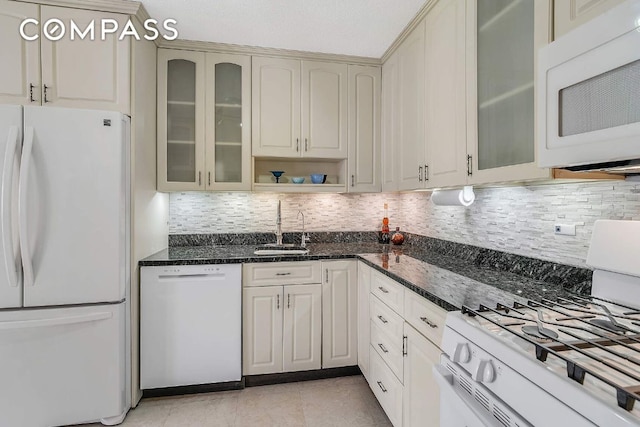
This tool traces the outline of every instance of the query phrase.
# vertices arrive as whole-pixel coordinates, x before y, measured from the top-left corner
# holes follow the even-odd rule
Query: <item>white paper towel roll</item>
[[[435,206],[469,206],[475,201],[475,196],[472,186],[466,186],[461,190],[437,190],[432,193],[431,200]]]

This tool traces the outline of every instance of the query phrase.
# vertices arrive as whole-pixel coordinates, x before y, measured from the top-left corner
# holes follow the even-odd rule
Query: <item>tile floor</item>
[[[222,426],[263,427],[275,426],[338,427],[390,427],[391,424],[371,391],[364,377],[358,375],[346,377],[266,386],[250,387],[243,390],[170,397],[143,399],[137,408],[130,411],[122,427],[199,427]]]

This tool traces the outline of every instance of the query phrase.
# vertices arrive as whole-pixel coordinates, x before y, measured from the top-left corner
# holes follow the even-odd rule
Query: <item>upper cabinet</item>
[[[534,89],[537,48],[549,41],[549,7],[545,2],[519,1],[467,0],[467,119],[468,183],[475,184],[520,180],[529,180],[549,177],[549,170],[537,168],[535,144],[535,93]]]
[[[0,69],[0,104],[13,104],[28,105],[32,103],[40,104],[40,39],[28,42],[20,36],[19,28],[22,21],[27,18],[39,18],[39,6],[35,4],[17,2],[6,0],[0,0],[0,40],[2,40],[2,49],[0,49],[0,63],[4,65]],[[39,27],[33,31],[39,33]]]
[[[251,185],[250,148],[250,113],[249,106],[250,88],[250,57],[166,49],[158,50],[158,189],[162,191],[215,190],[249,190]]]
[[[397,52],[399,87],[398,114],[398,139],[396,148],[397,154],[396,160],[398,184],[398,190],[409,190],[422,187],[422,177],[425,153],[424,126],[425,122],[424,111],[425,94],[424,90],[425,80],[424,72],[425,58],[425,26],[423,20],[403,42]]]
[[[625,0],[578,0],[568,1],[555,1],[553,13],[554,33],[554,39],[558,38],[584,23],[601,14],[613,7],[623,2]]]
[[[25,34],[38,39],[27,41],[21,37],[19,29],[21,22],[26,18],[33,18],[43,22],[55,18],[67,23],[73,21],[82,31],[93,21],[99,23],[101,19],[112,19],[118,22],[119,28],[123,27],[129,18],[127,15],[31,4],[2,0],[0,4],[0,36],[4,45],[0,52],[0,61],[3,65],[0,75],[0,103],[53,106],[121,111],[128,114],[130,106],[130,39],[118,40],[118,34],[108,34],[103,41],[98,35],[91,39],[90,33],[82,40],[76,33],[75,40],[71,40],[71,32],[68,27],[60,40],[53,41],[41,34],[41,27],[35,24],[25,25]]]
[[[426,60],[425,69],[426,98],[425,119],[425,158],[422,178],[425,188],[452,186],[466,181],[466,163],[467,147],[466,128],[465,41],[465,0],[439,1],[425,17],[425,56]]]
[[[380,156],[381,152],[380,117],[381,99],[381,67],[369,66],[361,66],[349,65],[348,71],[349,75],[349,97],[348,118],[349,126],[348,145],[349,149],[348,158],[348,192],[379,192],[381,188]]]
[[[395,51],[382,66],[382,109],[381,113],[382,141],[381,175],[382,187],[382,191],[388,192],[398,190],[398,186],[396,158],[397,154],[396,146],[399,140],[399,104],[400,80],[398,76],[398,51]]]
[[[252,118],[253,122],[252,143],[252,156],[273,157],[301,157],[346,159],[348,154],[347,147],[347,89],[348,69],[346,64],[307,61],[262,57],[254,57],[252,63]]]

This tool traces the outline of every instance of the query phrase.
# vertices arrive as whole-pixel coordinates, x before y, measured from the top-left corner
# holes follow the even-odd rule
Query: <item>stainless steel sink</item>
[[[275,244],[265,244],[255,249],[254,252],[255,255],[301,255],[308,254],[309,250],[307,248],[293,244],[283,244],[279,245]]]

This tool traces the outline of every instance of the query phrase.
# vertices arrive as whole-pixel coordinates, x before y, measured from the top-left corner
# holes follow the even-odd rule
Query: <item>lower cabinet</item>
[[[357,335],[358,349],[358,365],[365,378],[369,381],[369,357],[370,335],[370,318],[369,305],[371,278],[371,268],[362,262],[358,262],[358,277],[357,286],[358,302],[357,306],[358,318],[358,331]]]
[[[309,261],[243,264],[243,375],[254,375],[311,370],[347,366],[355,366],[358,362],[358,313],[357,261]]]
[[[439,348],[406,322],[404,324],[405,347],[404,374],[403,427],[430,426],[439,426],[439,389],[432,371],[433,366],[438,364],[441,352]]]
[[[321,310],[322,286],[318,284],[299,285],[244,287],[243,366],[243,375],[250,375],[319,369],[321,365],[321,353],[322,315]]]
[[[322,263],[325,274],[325,279],[322,285],[322,368],[329,368],[345,366],[352,366],[358,364],[357,322],[357,262],[351,261],[331,261]]]
[[[386,276],[381,275],[375,271],[369,271],[371,279],[367,280],[367,275],[358,273],[364,284],[358,283],[359,291],[359,302],[358,329],[369,334],[369,357],[365,377],[383,409],[395,427],[424,426],[439,426],[439,389],[432,372],[433,366],[439,362],[441,351],[438,346],[440,344],[446,315],[446,311]],[[370,290],[370,296],[368,300],[361,294],[367,286]],[[362,370],[362,356],[359,355],[359,364]],[[366,267],[361,263],[359,267]]]

